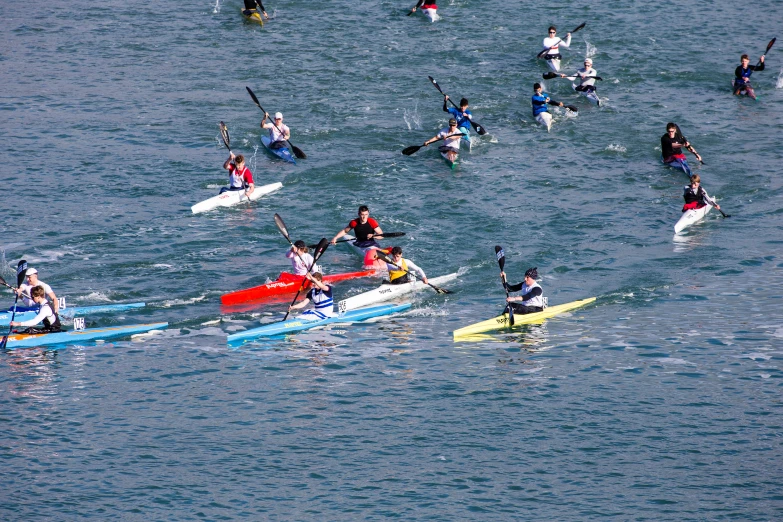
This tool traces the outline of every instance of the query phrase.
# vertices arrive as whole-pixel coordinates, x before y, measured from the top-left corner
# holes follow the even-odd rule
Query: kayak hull
[[[354,242],[355,238],[348,234],[343,236],[344,239],[349,239],[350,241],[343,242],[358,255],[361,256],[364,261],[363,268],[365,270],[372,270],[376,272],[376,274],[380,272],[386,272],[386,264],[380,260],[371,260],[368,255],[372,250],[376,250],[377,248],[372,246],[365,248],[357,246]]]
[[[429,289],[434,292],[434,289],[420,281],[396,285],[386,284],[374,289],[348,298],[338,302],[338,311],[341,313],[352,310],[358,309],[378,303],[390,300],[416,291]],[[444,276],[428,279],[429,283],[438,286],[453,280],[457,278],[457,273],[453,273]]]
[[[280,159],[289,163],[296,164],[296,159],[288,147],[284,147],[276,149],[270,147],[271,142],[271,138],[267,136],[262,136],[261,141],[264,146],[265,150],[274,156]]]
[[[43,346],[80,344],[87,341],[101,340],[132,335],[165,328],[169,323],[159,323],[141,324],[101,328],[94,328],[77,331],[69,331],[45,334],[12,334],[8,336],[7,348],[11,349]]]
[[[686,160],[677,160],[670,162],[665,162],[663,157],[660,158],[663,164],[672,168],[681,170],[689,177],[691,176],[692,172]]]
[[[421,11],[424,15],[426,18],[430,20],[430,22],[434,22],[440,19],[439,15],[437,13],[437,9],[428,9],[422,8]]]
[[[221,296],[221,304],[226,305],[234,305],[254,301],[264,300],[268,298],[280,295],[297,293],[305,277],[289,273],[283,271],[276,281],[250,288],[228,293]],[[376,275],[376,271],[372,270],[327,275],[323,276],[323,281],[327,283],[335,283],[346,280],[364,277],[371,277]],[[305,290],[309,288],[309,283],[305,286]]]
[[[600,99],[595,91],[591,92],[578,91],[576,90],[577,84],[572,82],[572,87],[574,91],[578,93],[582,96],[586,98],[593,104],[600,107]]]
[[[694,224],[704,218],[708,212],[713,208],[710,204],[697,209],[686,210],[674,226],[675,233],[680,233],[686,228]]]
[[[552,117],[551,113],[547,112],[542,112],[535,116],[537,122],[546,128],[549,133],[552,123]]]
[[[561,60],[559,59],[555,59],[547,60],[545,59],[546,62],[549,68],[552,72],[559,73],[560,71]]]
[[[411,307],[410,303],[396,305],[384,305],[349,311],[334,317],[313,321],[294,319],[268,324],[260,327],[229,335],[227,341],[229,345],[238,345],[258,338],[286,334],[309,329],[333,323],[358,322],[370,319],[404,311]]]
[[[595,301],[595,297],[585,299],[571,302],[547,308],[542,312],[527,314],[514,314],[515,321],[514,326],[537,323],[560,314],[585,306]],[[509,328],[508,314],[504,314],[499,316],[455,330],[453,334],[455,340],[459,340],[458,338],[506,328]]]
[[[441,155],[445,162],[449,167],[453,169],[457,165],[459,157],[459,153],[452,151],[446,152],[440,152]]]
[[[264,23],[261,13],[256,10],[246,10],[242,7],[241,12],[244,19],[249,22],[256,23],[263,27]],[[249,12],[251,14],[246,14]]]
[[[227,191],[196,204],[191,207],[192,213],[195,214],[206,212],[221,207],[231,207],[246,202],[258,200],[263,196],[281,189],[283,185],[279,182],[256,187],[249,197],[245,195],[245,191],[241,190],[233,191]]]
[[[134,303],[112,304],[92,306],[61,308],[58,313],[61,319],[91,314],[108,313],[130,310],[144,307],[146,304],[142,302],[140,303]],[[26,321],[34,318],[37,314],[38,308],[26,308],[17,307],[17,311],[13,321],[21,322]],[[5,312],[0,312],[0,326],[8,326],[11,320],[12,310]]]

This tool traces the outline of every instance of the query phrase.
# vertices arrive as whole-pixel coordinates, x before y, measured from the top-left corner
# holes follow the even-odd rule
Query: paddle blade
[[[281,217],[276,213],[274,216],[274,220],[276,225],[280,231],[283,236],[290,242],[290,237],[286,226]]]
[[[587,22],[584,22],[578,26],[573,30],[571,32],[572,34],[580,30],[585,27],[586,23]]]
[[[495,251],[497,260],[501,271],[503,271],[505,263],[505,256],[504,251],[502,247],[498,245],[499,246],[495,246]]]
[[[776,41],[776,37],[769,42],[767,46],[764,54],[766,54],[772,47]]]
[[[246,89],[250,95],[254,102],[261,110],[265,112],[263,108],[261,107],[257,97],[256,96],[252,90],[247,86],[246,85]]]
[[[550,72],[543,73],[543,75],[542,75],[544,79],[553,79],[558,77],[558,74],[555,73],[550,71]]]
[[[297,147],[289,143],[295,156],[299,159],[306,159],[307,157],[305,153],[300,149]]]
[[[513,327],[515,323],[513,311],[513,309],[509,303],[508,307],[509,321],[509,326]]]
[[[26,260],[19,260],[17,267],[17,286],[21,286],[26,276],[26,272],[28,267]]]
[[[222,120],[219,124],[220,131],[222,140],[223,140],[224,144],[229,151],[231,150],[230,143],[230,138],[228,130],[226,126]]]
[[[578,108],[576,106],[572,105],[565,105],[564,107],[570,111],[576,113],[578,112]]]
[[[315,249],[313,257],[314,259],[314,263],[321,257],[328,247],[330,243],[326,238],[322,238],[319,243]]]
[[[438,91],[442,94],[443,94],[443,92],[437,82],[430,76],[428,76],[428,78]]]
[[[476,130],[479,135],[485,135],[487,134],[487,130],[481,125],[475,122],[471,121],[472,127]]]
[[[0,276],[0,284],[1,284],[7,287],[11,288],[2,276]]]
[[[379,238],[387,238],[400,237],[405,236],[406,232],[388,232],[374,237]]]
[[[375,252],[377,258],[389,264],[396,266],[396,264],[386,255],[381,251],[376,249]]]
[[[419,150],[423,146],[409,146],[402,150],[402,154],[408,156],[412,155],[413,154]]]

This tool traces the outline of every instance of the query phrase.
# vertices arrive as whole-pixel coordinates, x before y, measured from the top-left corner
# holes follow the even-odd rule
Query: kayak
[[[296,164],[296,160],[294,155],[293,155],[288,147],[283,147],[275,149],[270,148],[271,138],[267,136],[262,136],[261,139],[262,143],[267,151],[273,155],[289,163]]]
[[[282,183],[278,182],[256,187],[249,197],[245,195],[245,190],[227,191],[196,204],[191,207],[192,213],[195,214],[206,212],[221,207],[232,207],[248,201],[256,201],[265,195],[276,191],[282,188]]]
[[[455,151],[450,151],[446,152],[439,152],[446,163],[450,168],[454,169],[457,164],[459,158],[459,154]]]
[[[552,123],[552,117],[551,113],[547,112],[542,112],[535,116],[537,122],[547,128],[548,133],[550,131]]]
[[[694,224],[704,218],[708,212],[713,208],[708,204],[703,207],[696,209],[686,210],[674,226],[675,233],[680,233],[686,228]]]
[[[290,273],[282,272],[276,281],[250,288],[228,293],[221,296],[221,304],[226,305],[231,305],[260,300],[274,296],[284,294],[295,294],[299,289],[304,277]],[[376,270],[366,270],[364,271],[352,272],[328,275],[323,275],[323,281],[330,284],[346,280],[364,277],[371,277],[376,275]],[[304,288],[309,290],[309,282]]]
[[[681,160],[677,160],[669,162],[665,162],[663,157],[661,157],[661,161],[667,166],[677,169],[681,169],[689,177],[691,176],[692,172],[687,162],[685,159]]]
[[[344,242],[347,245],[358,255],[361,256],[364,261],[363,266],[364,270],[372,270],[378,272],[386,272],[386,265],[383,261],[375,259],[375,261],[369,257],[369,253],[378,248],[373,246],[365,248],[356,245],[354,241],[356,237],[347,234],[342,237],[349,240]]]
[[[424,15],[428,19],[432,22],[434,22],[440,19],[439,15],[437,13],[437,7],[431,8],[427,8],[423,6],[420,10]]]
[[[577,84],[572,82],[572,88],[581,95],[587,98],[589,101],[597,106],[600,106],[600,99],[595,91],[590,92],[578,91],[576,90]]]
[[[747,83],[743,86],[746,87],[740,91],[739,96],[747,96],[756,101],[756,96],[754,90],[750,84],[751,83]],[[731,83],[732,89],[733,94],[736,90],[736,79],[733,79]]]
[[[547,60],[545,59],[546,62],[548,66],[552,72],[558,73],[560,72],[560,68],[561,60],[559,59],[555,59]]]
[[[404,304],[394,305],[389,304],[365,308],[346,312],[336,316],[318,320],[293,319],[267,324],[260,327],[229,335],[227,341],[229,345],[237,345],[257,338],[285,334],[309,329],[333,323],[359,322],[372,318],[388,315],[406,310],[412,306],[409,302]]]
[[[122,311],[145,307],[145,303],[141,302],[139,303],[130,303],[90,306],[60,308],[58,314],[60,318],[72,318],[75,316]],[[17,307],[17,311],[13,321],[23,322],[32,319],[38,314],[38,307]],[[0,326],[8,326],[11,320],[12,309],[5,312],[0,312]]]
[[[432,288],[420,281],[413,281],[413,282],[395,285],[389,284],[384,284],[377,288],[345,299],[338,302],[338,311],[341,313],[350,310],[354,310],[377,303],[393,299],[406,294],[421,290],[431,289]],[[457,273],[453,273],[444,276],[428,279],[428,283],[438,286],[453,280],[457,278]]]
[[[86,329],[78,331],[66,331],[53,333],[33,334],[9,334],[6,347],[9,349],[53,345],[65,345],[80,344],[86,341],[100,340],[117,337],[123,337],[168,327],[168,323],[159,323],[141,324],[111,327]]]
[[[250,22],[257,23],[263,27],[264,23],[261,13],[254,9],[248,10],[242,8],[241,11],[243,16],[245,20]]]
[[[540,312],[527,314],[514,314],[514,326],[536,323],[560,314],[586,305],[595,301],[595,296],[587,299],[575,301],[560,305],[549,307]],[[508,314],[504,314],[493,318],[458,329],[453,332],[454,339],[458,341],[458,338],[509,327]]]

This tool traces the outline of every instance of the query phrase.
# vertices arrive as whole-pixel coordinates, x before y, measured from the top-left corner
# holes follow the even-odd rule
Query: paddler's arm
[[[9,323],[9,326],[13,326],[30,327],[35,326],[42,322],[47,316],[46,310],[46,306],[42,306],[38,313],[34,318],[27,321],[20,322],[14,321]]]
[[[247,189],[246,187],[245,193],[248,197],[249,196],[254,192],[254,183],[249,183]]]
[[[411,12],[415,12],[417,9],[423,5],[424,0],[419,0],[417,4],[412,8]]]
[[[700,186],[700,190],[702,194],[703,200],[717,209],[720,210],[720,207],[714,199],[708,195],[708,194],[704,188]]]
[[[52,306],[54,313],[58,313],[59,311],[59,303],[58,299],[56,295],[53,291],[50,291],[47,295],[51,301],[50,300],[50,305]]]
[[[261,1],[259,0],[255,0],[258,7],[265,17],[268,19],[269,17],[265,10],[265,9]]]
[[[409,271],[414,272],[418,275],[421,280],[426,284],[429,282],[424,271],[418,266],[414,263],[408,259],[406,259]]]
[[[296,304],[289,306],[288,310],[290,311],[295,309],[299,309],[303,308],[309,304],[310,302],[308,298],[305,298],[300,302]]]
[[[382,236],[383,232],[380,226],[378,226],[373,229],[373,234],[368,234],[368,239],[371,239],[377,236]]]
[[[341,237],[348,233],[351,229],[351,227],[346,227],[346,228],[337,233],[331,241],[332,244],[336,244],[337,240]]]
[[[308,272],[305,276],[310,282],[312,285],[323,291],[329,290],[329,286],[313,277],[311,273]]]
[[[560,42],[563,47],[568,48],[570,47],[571,39],[571,34],[570,32],[566,34],[566,39],[564,40],[560,39],[562,40]]]
[[[449,106],[448,108],[447,101],[449,100],[449,96],[444,94],[443,108],[442,106],[442,108],[444,112],[446,112],[450,113]]]
[[[264,114],[264,118],[262,119],[260,124],[261,128],[266,129],[273,127],[273,123],[265,123],[268,118],[269,118],[269,115],[266,111]]]
[[[542,295],[543,291],[540,287],[536,287],[526,294],[517,297],[516,301],[520,301],[522,302],[527,301],[534,297]]]
[[[227,170],[230,170],[230,166],[234,160],[235,159],[235,155],[231,151],[229,157],[224,163],[223,168]]]

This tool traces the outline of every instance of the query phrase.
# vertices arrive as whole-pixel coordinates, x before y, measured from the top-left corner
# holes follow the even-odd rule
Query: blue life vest
[[[550,96],[543,92],[540,95],[535,93],[532,97],[532,102],[533,116],[537,116],[539,114],[543,112],[548,112],[546,99]]]

